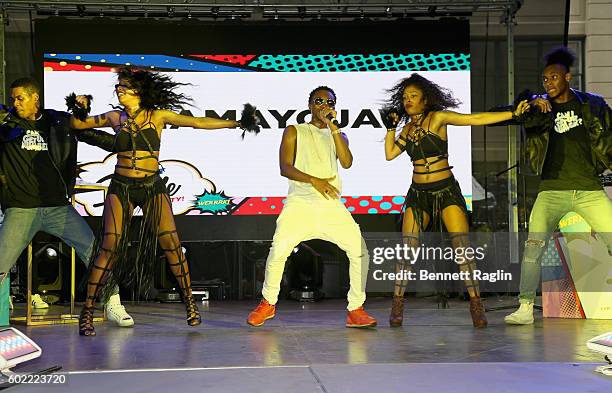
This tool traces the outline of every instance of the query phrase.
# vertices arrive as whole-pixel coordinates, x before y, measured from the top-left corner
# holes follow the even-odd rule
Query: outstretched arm
[[[80,120],[73,116],[71,116],[70,121],[70,127],[76,130],[81,130],[88,129],[96,127],[109,127],[112,125],[110,119],[113,115],[115,111],[111,111],[106,113],[94,116],[89,116],[84,120]]]
[[[492,112],[488,112],[469,114],[463,114],[451,111],[444,111],[436,112],[433,121],[441,126],[447,125],[464,126],[468,126],[472,125],[476,126],[483,125],[488,125],[506,121],[519,116],[529,110],[529,105],[526,99],[519,103],[515,111]]]
[[[239,127],[239,122],[234,120],[229,120],[206,117],[196,117],[183,115],[167,110],[158,110],[157,113],[163,123],[181,127],[191,127],[199,129],[213,129],[234,128]]]
[[[111,152],[113,151],[115,136],[109,133],[100,130],[94,129],[86,129],[76,133],[76,136],[79,141],[98,147],[106,151]]]
[[[113,116],[117,117],[117,111],[112,111],[102,114],[94,116],[88,116],[91,101],[92,97],[88,95],[76,95],[73,93],[66,97],[66,102],[69,112],[73,113],[70,119],[70,127],[75,130],[82,130],[97,127],[105,127],[112,126],[113,122],[110,120]]]

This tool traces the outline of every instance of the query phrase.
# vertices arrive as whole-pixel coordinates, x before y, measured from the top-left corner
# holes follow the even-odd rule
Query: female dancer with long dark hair
[[[205,129],[216,129],[241,127],[241,121],[187,116],[173,112],[191,100],[175,90],[183,84],[172,81],[168,76],[144,70],[122,68],[117,72],[118,80],[115,89],[121,108],[100,115],[88,117],[82,115],[83,108],[90,106],[88,96],[79,96],[75,99],[80,107],[75,107],[75,115],[71,120],[73,128],[80,129],[110,126],[116,131],[114,150],[117,154],[117,161],[104,206],[102,235],[98,239],[97,253],[89,273],[86,301],[80,315],[79,334],[89,336],[95,335],[93,323],[94,302],[102,285],[109,279],[138,289],[150,287],[158,242],[182,291],[187,313],[187,323],[192,326],[200,324],[201,318],[192,294],[188,265],[178,237],[171,206],[171,201],[163,181],[159,175],[159,156],[161,133],[167,125]],[[139,233],[137,256],[135,260],[126,256],[130,224],[134,210],[139,205],[143,210],[143,221]]]
[[[492,112],[469,114],[461,114],[445,109],[457,107],[459,103],[450,92],[418,74],[414,74],[400,81],[388,91],[391,95],[385,105],[383,116],[387,130],[385,141],[385,154],[387,160],[393,160],[406,150],[414,166],[412,183],[406,197],[402,226],[403,242],[412,247],[419,247],[419,233],[427,231],[441,231],[446,227],[454,249],[468,246],[468,235],[469,229],[466,205],[458,183],[453,176],[448,160],[447,126],[487,125],[512,119],[528,110],[529,106],[526,101],[521,102],[514,112]],[[460,270],[468,273],[470,278],[465,280],[470,299],[470,310],[474,327],[486,327],[487,323],[477,281],[473,280],[470,273],[474,271],[475,261],[471,259],[460,265]],[[404,293],[407,281],[396,281],[390,319],[390,326],[397,327],[402,326]],[[409,267],[406,261],[399,260],[395,268],[401,272]],[[401,121],[406,122],[396,139],[396,128]]]

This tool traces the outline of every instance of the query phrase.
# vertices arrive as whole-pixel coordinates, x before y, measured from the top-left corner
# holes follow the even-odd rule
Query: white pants
[[[262,292],[264,298],[272,305],[276,304],[286,260],[295,247],[301,242],[312,239],[321,239],[334,243],[347,254],[349,261],[349,271],[350,287],[347,295],[349,311],[359,308],[365,301],[365,287],[369,263],[369,256],[367,247],[363,239],[358,225],[346,208],[340,201],[324,201],[320,203],[308,201],[290,201],[284,207],[277,220],[277,225],[266,264],[265,279]]]

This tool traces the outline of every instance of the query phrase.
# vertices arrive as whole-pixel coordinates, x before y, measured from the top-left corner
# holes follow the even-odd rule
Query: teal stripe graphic
[[[447,71],[470,70],[470,54],[410,54],[406,55],[388,54],[365,55],[361,54],[349,55],[260,55],[247,65],[264,70],[271,70],[281,72],[348,72],[381,71]]]

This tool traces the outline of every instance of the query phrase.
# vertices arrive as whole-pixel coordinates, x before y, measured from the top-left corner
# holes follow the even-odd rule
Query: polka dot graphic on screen
[[[354,214],[400,214],[399,208],[402,206],[404,200],[404,196],[355,196],[357,197],[343,198],[347,200],[344,203],[349,211]]]
[[[269,214],[279,214],[282,207],[286,202],[286,197],[253,197],[248,199],[248,203],[243,203],[232,212],[232,215],[246,215]]]
[[[282,72],[353,72],[376,71],[449,71],[470,70],[470,54],[457,53],[459,54],[414,54],[402,55],[388,54],[366,55],[361,54],[349,55],[261,55],[247,65],[251,67]]]
[[[405,201],[405,197],[403,196],[396,196],[392,198],[392,203],[396,205],[403,205]]]
[[[254,59],[256,55],[222,55],[218,56],[202,55],[180,56],[148,54],[144,55],[132,54],[63,54],[45,54],[45,71],[67,71],[71,70],[84,71],[113,71],[116,66],[130,65],[155,69],[198,72],[251,72],[251,70],[240,66]]]
[[[402,209],[405,198],[404,196],[343,196],[340,200],[352,214],[400,214]],[[235,215],[270,214],[279,214],[282,207],[286,202],[286,197],[253,197],[242,203],[230,214]]]
[[[207,59],[221,62],[237,64],[244,65],[257,56],[253,55],[201,55],[196,54],[192,55],[189,55],[193,57]]]

